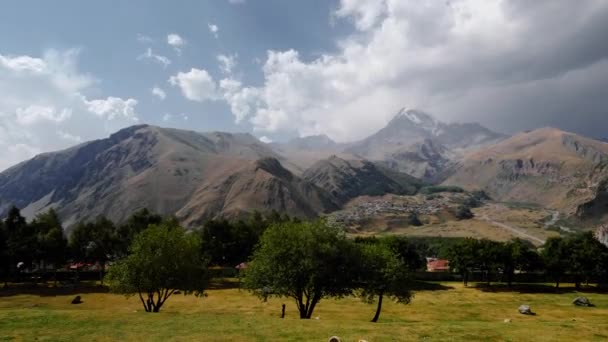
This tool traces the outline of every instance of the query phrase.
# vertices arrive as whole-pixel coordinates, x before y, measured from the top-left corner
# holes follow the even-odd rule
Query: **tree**
[[[475,216],[472,212],[470,207],[466,205],[461,205],[456,209],[455,214],[456,218],[459,220],[466,220],[471,219]]]
[[[9,265],[9,269],[12,270],[16,268],[18,263],[22,263],[23,267],[30,267],[34,259],[37,246],[37,237],[32,225],[28,225],[25,219],[21,214],[19,209],[13,206],[9,211],[8,215],[4,223],[7,234],[7,248]]]
[[[57,214],[54,209],[50,209],[48,212],[40,214],[31,223],[37,235],[37,245],[38,243],[37,257],[42,261],[45,266],[49,262],[53,265],[55,276],[55,284],[57,280],[57,270],[61,263],[65,262],[67,246],[67,240],[64,234],[61,222]]]
[[[408,286],[409,274],[407,263],[396,254],[385,244],[365,244],[361,246],[361,260],[357,263],[360,265],[359,276],[360,291],[359,295],[365,303],[372,303],[377,299],[377,310],[371,322],[377,322],[381,312],[383,299],[386,295],[399,303],[409,304],[413,295]]]
[[[418,227],[418,226],[422,226],[423,224],[419,218],[418,213],[414,211],[413,211],[408,214],[408,222],[410,225]]]
[[[164,303],[178,290],[186,294],[202,295],[208,283],[208,262],[203,258],[200,247],[200,238],[195,234],[187,234],[183,228],[173,222],[164,222],[159,225],[151,226],[137,235],[129,249],[129,254],[110,268],[108,276],[110,287],[113,292],[130,296],[137,293],[146,312],[159,312]]]
[[[534,250],[532,245],[529,242],[516,238],[504,244],[500,256],[500,262],[503,270],[503,274],[506,278],[508,286],[511,287],[513,282],[514,276],[516,270],[523,271],[531,271],[540,269],[542,265],[539,254]]]
[[[84,223],[79,223],[70,236],[70,248],[77,259],[100,263],[100,281],[103,286],[103,278],[106,264],[116,252],[116,230],[113,222],[100,215],[94,222]]]
[[[561,278],[569,267],[569,255],[570,251],[566,248],[566,245],[561,237],[551,237],[545,243],[541,255],[547,272],[553,277],[556,283],[556,288],[559,288]]]
[[[390,236],[381,239],[379,242],[386,245],[399,259],[403,261],[407,270],[412,271],[416,271],[426,267],[425,257],[420,253],[421,246],[418,246],[413,242],[407,238],[398,236]]]
[[[581,283],[584,279],[588,283],[589,279],[596,275],[600,274],[598,267],[602,262],[602,256],[607,248],[594,237],[592,232],[585,232],[569,236],[563,240],[564,248],[569,251],[569,255],[568,270],[574,275],[576,288],[580,289]]]
[[[117,227],[116,234],[115,252],[118,256],[123,257],[127,255],[129,246],[130,246],[135,236],[142,231],[146,229],[151,225],[157,225],[161,223],[163,219],[162,216],[152,213],[146,207],[132,214],[125,223]]]
[[[244,274],[244,286],[260,297],[265,298],[272,296],[292,298],[296,303],[301,319],[310,319],[315,307],[321,299],[328,297],[341,297],[352,293],[354,265],[351,261],[355,248],[354,244],[347,240],[343,232],[329,226],[322,220],[311,222],[286,222],[273,224],[265,231]]]
[[[4,280],[5,286],[6,287],[8,283],[9,267],[10,267],[9,260],[9,255],[7,245],[7,241],[8,235],[3,221],[0,221],[0,274]]]
[[[463,278],[463,283],[465,287],[468,286],[469,277],[476,266],[479,259],[479,251],[478,240],[471,238],[467,238],[448,248],[447,255],[451,269],[461,274]]]

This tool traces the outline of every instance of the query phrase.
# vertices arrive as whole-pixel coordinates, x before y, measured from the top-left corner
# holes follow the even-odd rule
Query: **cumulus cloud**
[[[170,77],[169,81],[170,85],[179,87],[183,95],[188,99],[193,101],[202,102],[208,100],[216,100],[218,97],[216,83],[208,72],[203,69],[192,68],[189,72],[180,72],[175,75]]]
[[[219,27],[215,24],[208,23],[208,28],[212,35],[217,39],[219,38]]]
[[[567,129],[583,130],[580,120],[569,119],[589,112],[603,113],[605,119],[593,122],[608,124],[607,108],[608,90],[600,77],[594,77],[585,70],[593,70],[595,75],[606,75],[608,46],[604,41],[608,26],[608,3],[601,0],[574,2],[566,0],[530,2],[522,0],[506,1],[495,0],[413,1],[387,0],[342,0],[334,14],[340,20],[352,22],[356,31],[337,42],[337,53],[327,53],[313,60],[305,60],[297,50],[269,51],[263,65],[264,85],[253,87],[231,81],[219,82],[223,97],[228,102],[237,121],[249,120],[258,132],[296,131],[301,135],[324,133],[343,141],[361,138],[384,126],[398,109],[404,106],[426,109],[445,121],[477,120],[495,129],[508,132],[531,127],[532,123],[559,123]],[[509,120],[512,115],[520,115],[523,120]],[[576,89],[586,89],[591,92],[584,93]]]
[[[220,70],[225,74],[231,74],[233,70],[237,63],[236,60],[237,56],[236,54],[232,55],[227,55],[221,54],[217,56],[217,59],[220,64]]]
[[[73,144],[87,140],[101,138],[116,130],[137,122],[138,118],[135,108],[137,100],[129,98],[110,97],[98,99],[84,96],[98,82],[95,78],[78,70],[77,65],[79,50],[60,51],[48,50],[41,57],[4,55],[0,53],[0,131],[0,169],[4,169],[16,163],[32,157],[39,153],[65,148]]]
[[[164,68],[171,64],[171,60],[168,58],[164,56],[160,55],[154,53],[151,48],[147,48],[146,52],[137,57],[137,60],[144,61],[151,61],[155,63],[161,64]]]
[[[263,136],[259,138],[260,141],[264,143],[268,144],[273,142],[274,141],[266,136]]]
[[[160,100],[164,100],[166,97],[166,92],[161,88],[157,87],[153,87],[151,90],[151,93],[155,96],[159,98]]]
[[[181,50],[186,44],[186,40],[179,35],[175,33],[172,33],[167,35],[167,44],[173,47],[177,54],[181,56]]]

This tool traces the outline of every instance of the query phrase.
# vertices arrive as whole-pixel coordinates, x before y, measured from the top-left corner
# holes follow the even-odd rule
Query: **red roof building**
[[[450,270],[449,265],[449,261],[444,259],[431,258],[427,258],[427,271],[430,272],[447,272]]]

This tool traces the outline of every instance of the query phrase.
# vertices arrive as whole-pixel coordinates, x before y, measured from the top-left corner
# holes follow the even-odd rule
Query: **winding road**
[[[484,215],[479,218],[482,220],[490,223],[501,228],[508,230],[513,233],[527,240],[539,243],[541,245],[545,243],[545,240],[529,234],[520,228],[514,227],[494,220],[486,215]]]

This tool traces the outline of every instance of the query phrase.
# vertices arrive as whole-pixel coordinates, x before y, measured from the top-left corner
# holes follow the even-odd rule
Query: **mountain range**
[[[237,218],[253,211],[268,212],[273,210],[302,218],[313,217],[340,209],[351,200],[364,195],[415,194],[425,183],[455,185],[472,190],[483,189],[495,200],[531,202],[586,220],[604,220],[608,198],[608,144],[574,134],[548,128],[518,134],[510,137],[492,131],[476,123],[444,123],[419,110],[401,109],[384,128],[362,140],[348,143],[339,143],[324,135],[297,138],[285,143],[263,143],[250,134],[215,132],[204,133],[145,125],[133,126],[119,131],[107,138],[88,142],[60,151],[42,154],[12,167],[0,173],[0,216],[15,204],[28,218],[54,207],[68,226],[103,215],[117,222],[123,221],[136,209],[147,208],[163,215],[175,215],[185,226],[194,227],[209,219],[220,217]]]

